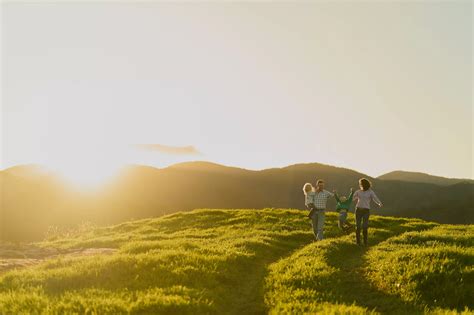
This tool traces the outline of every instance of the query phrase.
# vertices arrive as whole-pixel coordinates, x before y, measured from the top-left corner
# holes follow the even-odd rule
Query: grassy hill
[[[409,182],[424,183],[434,184],[443,186],[447,186],[462,183],[469,183],[473,184],[474,181],[470,179],[454,178],[449,178],[438,176],[428,174],[419,172],[398,171],[394,171],[382,175],[376,178],[383,180],[393,180]]]
[[[37,240],[42,238],[50,226],[70,227],[85,221],[101,224],[113,224],[127,220],[144,218],[199,208],[304,208],[301,186],[306,182],[315,182],[318,177],[326,180],[328,190],[336,189],[342,194],[346,194],[351,186],[357,189],[357,180],[367,175],[351,170],[317,163],[301,164],[286,167],[254,171],[231,167],[205,162],[190,162],[175,165],[162,169],[138,165],[126,167],[109,183],[92,192],[77,191],[72,189],[57,176],[40,172],[36,166],[25,166],[17,167],[0,172],[0,240]],[[378,214],[391,216],[416,217],[437,222],[461,224],[474,223],[474,184],[464,183],[448,186],[441,186],[432,184],[372,179],[375,189],[385,206]],[[329,203],[329,209],[334,209],[334,200]]]
[[[353,235],[346,236],[336,229],[336,213],[327,213],[326,240],[313,243],[309,221],[302,210],[266,209],[261,210],[199,210],[156,218],[127,222],[108,227],[88,228],[65,235],[54,235],[35,246],[45,251],[67,253],[74,249],[109,249],[109,254],[87,255],[59,254],[22,269],[0,273],[0,313],[80,313],[121,314],[132,313],[221,314],[303,313],[346,314],[387,313],[398,314],[434,312],[442,314],[471,313],[474,307],[471,297],[473,292],[474,230],[472,226],[441,225],[416,219],[371,216],[370,238],[371,246],[367,248],[353,245]]]

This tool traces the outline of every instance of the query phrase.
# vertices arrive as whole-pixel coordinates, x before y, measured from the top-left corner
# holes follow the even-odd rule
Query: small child
[[[305,197],[305,205],[310,211],[308,215],[309,218],[312,218],[311,217],[316,210],[315,203],[314,204],[315,194],[314,188],[310,183],[306,183],[303,188],[303,190]]]
[[[351,202],[352,204],[353,195],[354,193],[352,188],[351,187],[349,197],[347,198],[344,196],[338,196],[336,191],[334,191],[334,195],[337,202],[336,209],[339,213],[339,219],[338,224],[339,228],[345,232],[347,232],[351,227],[352,229],[352,225],[347,222],[347,214],[350,208]]]

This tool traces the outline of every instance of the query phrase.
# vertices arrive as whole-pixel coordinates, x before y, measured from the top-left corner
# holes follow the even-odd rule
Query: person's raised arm
[[[350,190],[350,194],[348,198],[349,203],[351,203],[353,198],[354,192],[352,188]]]
[[[336,190],[333,190],[333,194],[335,199],[336,199],[337,202],[340,202],[340,200]]]

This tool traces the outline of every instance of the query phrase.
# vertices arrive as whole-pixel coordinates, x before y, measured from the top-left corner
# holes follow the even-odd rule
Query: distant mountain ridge
[[[449,178],[427,174],[426,173],[405,171],[395,171],[384,174],[376,178],[383,180],[394,180],[411,182],[422,183],[427,183],[445,186],[452,185],[460,183],[469,183],[473,184],[474,180],[470,179],[456,178]]]
[[[257,171],[225,166],[208,162],[186,162],[162,168],[140,165],[130,165],[123,168],[112,181],[96,191],[86,193],[74,190],[56,174],[39,172],[36,166],[20,166],[0,171],[0,239],[17,240],[27,235],[28,240],[42,238],[50,226],[70,227],[86,221],[99,224],[117,223],[132,219],[152,217],[183,210],[202,208],[254,209],[259,208],[304,208],[302,185],[307,182],[313,183],[320,178],[325,179],[328,190],[336,189],[342,195],[347,194],[351,187],[357,189],[359,178],[366,177],[372,181],[376,192],[384,204],[384,209],[374,209],[374,213],[382,215],[414,217],[446,223],[474,223],[474,184],[466,183],[444,186],[435,184],[374,178],[353,170],[317,163],[298,164],[280,168],[274,168]],[[332,199],[329,203],[329,210],[336,208]]]

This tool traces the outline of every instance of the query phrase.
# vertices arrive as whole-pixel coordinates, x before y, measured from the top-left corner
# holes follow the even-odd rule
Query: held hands
[[[353,192],[353,188],[351,186],[350,191],[351,194]]]

